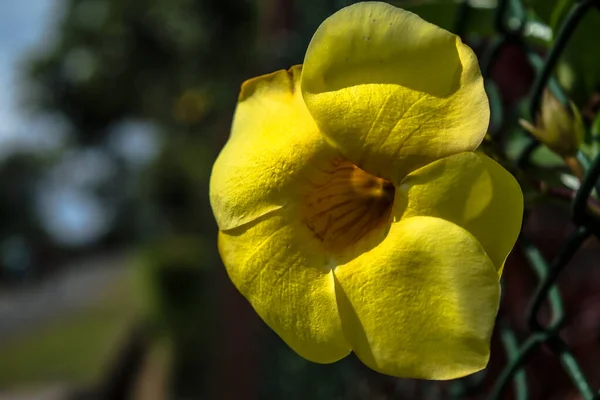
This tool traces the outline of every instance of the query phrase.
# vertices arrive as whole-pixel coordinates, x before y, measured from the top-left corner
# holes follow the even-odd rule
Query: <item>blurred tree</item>
[[[47,159],[32,154],[20,153],[13,153],[0,162],[0,216],[2,223],[0,227],[0,280],[21,281],[32,277],[35,273],[32,269],[34,262],[41,255],[49,256],[52,247],[50,239],[40,226],[36,214],[36,193],[39,176],[48,163]]]
[[[28,104],[35,111],[59,113],[65,116],[74,128],[69,147],[93,147],[106,152],[116,173],[108,183],[97,188],[96,195],[108,199],[115,209],[114,226],[104,238],[104,243],[120,245],[142,239],[148,243],[142,261],[148,298],[154,309],[149,315],[174,341],[175,366],[173,379],[174,397],[186,396],[201,397],[205,387],[205,376],[214,353],[205,337],[210,331],[202,328],[213,324],[208,301],[212,295],[208,271],[217,263],[214,225],[208,201],[208,181],[212,162],[227,133],[239,83],[260,61],[251,56],[256,46],[256,3],[247,0],[66,0],[64,16],[59,22],[55,42],[45,53],[36,55],[30,62],[27,71],[33,90]],[[163,146],[153,166],[146,170],[135,170],[111,145],[112,132],[121,124],[132,119],[150,122],[157,132],[156,140]]]
[[[107,0],[67,0],[65,16],[59,24],[59,35],[54,45],[44,54],[38,56],[30,63],[29,74],[38,90],[32,102],[37,108],[63,112],[75,126],[77,141],[85,144],[102,141],[107,127],[126,117],[148,118],[165,126],[173,126],[173,107],[181,103],[181,95],[197,89],[209,98],[206,104],[222,104],[224,96],[218,93],[232,84],[231,78],[247,67],[250,52],[253,47],[252,36],[247,33],[253,30],[252,4],[248,1],[224,0],[172,0],[131,1]]]

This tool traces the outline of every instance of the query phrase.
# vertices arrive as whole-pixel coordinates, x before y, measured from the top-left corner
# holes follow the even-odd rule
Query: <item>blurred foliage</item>
[[[561,84],[580,107],[585,107],[593,92],[600,90],[600,54],[596,51],[590,51],[590,46],[594,47],[594,41],[598,36],[598,26],[600,26],[600,13],[592,12],[586,14],[576,28],[574,33],[561,57],[561,61],[558,67],[557,72]],[[534,13],[552,29],[555,35],[572,8],[578,2],[575,0],[527,0],[526,2],[532,9]]]
[[[442,0],[438,1],[392,1],[390,3],[414,12],[426,20],[452,32],[457,33],[457,20],[461,11],[461,3],[456,1],[448,0]],[[460,27],[463,31],[459,33],[466,36],[474,35],[480,38],[485,37],[491,37],[494,33],[493,19],[494,13],[494,9],[490,7],[484,8],[474,8],[469,16],[469,23]]]
[[[37,216],[35,203],[37,186],[40,176],[49,163],[48,157],[37,157],[22,153],[12,153],[0,161],[0,212],[0,219],[2,223],[0,229],[0,286],[3,280],[23,280],[31,273],[30,268],[36,258],[44,255],[49,256],[48,251],[52,246],[51,239],[40,225]]]
[[[211,256],[215,251],[206,247],[206,240],[199,236],[188,236],[178,235],[165,238],[146,249],[139,260],[141,279],[141,289],[146,300],[146,317],[153,321],[160,335],[165,335],[173,341],[174,370],[172,372],[172,385],[180,395],[192,396],[203,392],[206,388],[208,376],[198,371],[209,371],[213,355],[211,345],[214,341],[214,329],[209,329],[215,322],[214,308],[207,306],[217,294],[210,284],[210,269],[217,261],[211,261]]]
[[[226,87],[232,84],[229,78],[243,67],[253,47],[247,32],[253,30],[253,8],[249,1],[230,0],[210,1],[176,0],[129,1],[109,0],[71,0],[66,2],[66,13],[59,25],[60,34],[56,43],[49,51],[33,60],[29,68],[36,95],[34,101],[37,108],[63,112],[76,129],[77,140],[85,144],[101,141],[108,126],[126,117],[149,118],[173,126],[172,105],[189,89],[202,89],[209,93],[210,103],[223,104],[222,83]]]

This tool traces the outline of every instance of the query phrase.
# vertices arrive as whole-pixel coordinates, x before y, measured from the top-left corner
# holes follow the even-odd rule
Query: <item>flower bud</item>
[[[568,107],[564,105],[547,89],[544,93],[541,106],[541,112],[538,114],[536,126],[522,119],[519,121],[522,127],[529,132],[542,143],[546,145],[554,152],[564,157],[570,157],[576,154],[583,140],[584,132],[584,127],[581,115],[574,104],[570,101]]]

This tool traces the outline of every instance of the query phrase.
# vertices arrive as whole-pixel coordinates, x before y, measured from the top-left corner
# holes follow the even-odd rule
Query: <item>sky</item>
[[[42,132],[40,119],[35,121],[21,110],[19,97],[21,62],[26,55],[38,48],[43,48],[51,39],[49,34],[61,1],[55,0],[2,0],[0,6],[0,154],[4,154],[15,147],[26,146],[35,146],[44,147],[49,145],[56,137]]]

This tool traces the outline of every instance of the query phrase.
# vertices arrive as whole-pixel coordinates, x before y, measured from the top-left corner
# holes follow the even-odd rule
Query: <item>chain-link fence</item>
[[[471,396],[498,399],[510,398],[527,399],[531,397],[531,379],[527,377],[527,366],[534,354],[540,351],[550,352],[559,362],[562,370],[570,380],[577,393],[575,397],[587,400],[600,398],[600,393],[586,377],[572,350],[560,334],[568,322],[562,298],[557,286],[557,279],[587,239],[592,235],[600,237],[600,218],[589,209],[589,202],[593,202],[594,191],[600,192],[600,154],[591,160],[580,150],[576,157],[584,175],[579,187],[571,193],[570,215],[576,227],[553,260],[546,260],[539,248],[523,233],[517,243],[517,251],[522,251],[528,265],[538,278],[538,284],[530,300],[527,315],[528,337],[518,342],[515,331],[508,319],[500,313],[498,322],[500,337],[507,360],[499,374],[491,382],[482,374],[473,378],[453,383],[450,389],[451,397],[463,399]],[[558,28],[552,45],[544,57],[535,51],[524,38],[524,31],[530,17],[520,0],[499,0],[494,16],[494,29],[497,34],[487,45],[481,59],[481,68],[486,81],[492,112],[490,131],[490,141],[502,146],[507,129],[503,129],[503,103],[498,98],[498,88],[491,73],[506,46],[518,46],[535,72],[533,84],[527,100],[529,118],[534,125],[539,116],[544,90],[550,90],[554,96],[566,105],[566,96],[554,77],[558,62],[575,30],[587,13],[600,13],[600,0],[584,0],[573,3]],[[533,152],[541,144],[522,129],[521,134],[527,137],[527,142],[513,162],[516,171],[528,169]],[[461,35],[473,9],[468,0],[461,4],[457,17],[455,31]],[[549,306],[550,323],[541,318],[542,310]],[[588,51],[600,52],[597,47]],[[600,26],[596,38],[600,40]]]

